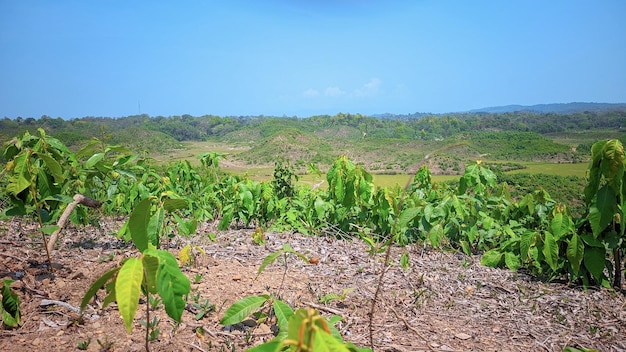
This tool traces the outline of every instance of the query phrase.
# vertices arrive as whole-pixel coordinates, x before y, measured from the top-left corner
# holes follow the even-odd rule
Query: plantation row
[[[109,146],[95,139],[76,154],[41,129],[39,137],[26,133],[14,139],[3,152],[7,165],[2,173],[2,197],[8,204],[4,210],[6,216],[34,215],[42,225],[42,233],[50,234],[58,230],[57,221],[76,193],[102,202],[102,211],[106,214],[130,214],[143,201],[147,214],[148,241],[157,248],[163,240],[175,235],[195,236],[198,222],[218,220],[221,231],[233,226],[250,226],[277,231],[295,231],[307,234],[326,234],[361,238],[372,245],[395,243],[401,245],[422,241],[436,248],[446,247],[460,250],[467,254],[482,254],[482,263],[493,267],[526,268],[539,277],[579,280],[585,285],[619,286],[622,270],[621,253],[624,249],[624,152],[622,144],[617,140],[598,142],[592,147],[588,184],[584,191],[587,212],[582,216],[573,218],[565,205],[555,202],[546,191],[538,190],[512,200],[506,184],[499,184],[494,173],[478,162],[467,167],[457,186],[432,183],[429,170],[422,166],[405,189],[398,187],[376,188],[369,172],[344,157],[338,158],[324,176],[328,187],[315,189],[298,183],[293,168],[286,162],[276,161],[273,181],[260,182],[223,173],[219,168],[219,155],[213,152],[200,155],[201,166],[193,168],[186,160],[159,170],[121,146]],[[77,207],[70,219],[77,223],[87,223],[96,214],[83,207]],[[119,231],[119,236],[129,240],[132,234],[127,225]]]

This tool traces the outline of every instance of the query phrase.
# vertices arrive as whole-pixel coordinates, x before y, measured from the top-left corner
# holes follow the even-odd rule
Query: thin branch
[[[416,329],[410,325],[406,319],[398,314],[398,313],[392,306],[389,307],[396,317],[402,321],[406,327],[407,328],[413,332],[418,336],[425,342],[427,347],[432,351],[437,351],[431,347],[428,340]]]
[[[47,243],[47,250],[49,254],[54,248],[55,243],[59,235],[65,226],[72,212],[78,204],[81,204],[93,208],[98,208],[101,206],[101,202],[85,196],[81,194],[77,194],[73,196],[74,201],[68,205],[60,217],[57,223],[58,229],[51,235],[49,240]]]

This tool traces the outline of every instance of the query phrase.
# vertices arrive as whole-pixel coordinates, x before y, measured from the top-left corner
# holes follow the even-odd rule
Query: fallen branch
[[[80,308],[74,306],[62,301],[45,299],[40,302],[39,306],[57,305],[65,308],[76,313],[80,314]]]
[[[101,202],[85,196],[81,194],[77,194],[73,196],[74,201],[68,205],[60,217],[57,223],[58,229],[51,235],[47,245],[48,252],[51,252],[54,248],[57,239],[60,233],[63,229],[72,212],[78,204],[81,204],[93,208],[98,208],[101,206]]]
[[[305,304],[313,308],[340,316],[344,315],[342,314],[344,313],[340,311],[332,308],[316,304],[315,304],[311,302],[305,302]]]
[[[429,340],[424,337],[416,328],[412,327],[404,317],[400,316],[396,310],[392,307],[389,307],[390,309],[398,319],[399,319],[404,323],[405,327],[413,332],[418,336],[426,343],[426,347],[431,351],[435,351],[430,345],[430,344]]]

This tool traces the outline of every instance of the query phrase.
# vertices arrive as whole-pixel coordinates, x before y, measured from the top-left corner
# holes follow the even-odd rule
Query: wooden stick
[[[85,196],[81,194],[77,194],[73,196],[74,201],[68,205],[60,217],[57,225],[59,228],[53,233],[48,241],[47,248],[50,253],[54,248],[55,243],[59,235],[63,229],[72,212],[78,204],[81,204],[93,208],[98,208],[101,206],[101,202]]]

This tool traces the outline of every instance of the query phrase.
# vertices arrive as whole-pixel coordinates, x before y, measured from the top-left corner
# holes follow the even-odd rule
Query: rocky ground
[[[314,306],[326,316],[337,314],[344,318],[337,326],[346,340],[361,346],[369,346],[370,322],[373,328],[373,342],[376,351],[562,351],[566,346],[592,348],[602,351],[626,351],[626,298],[623,293],[605,289],[584,289],[562,283],[546,283],[535,280],[524,273],[489,268],[479,265],[479,257],[468,257],[459,253],[429,250],[419,245],[393,249],[391,266],[385,276],[372,321],[368,315],[383,262],[382,255],[372,256],[362,241],[290,234],[266,233],[266,245],[256,245],[252,239],[253,228],[218,232],[213,224],[204,224],[195,238],[173,240],[167,244],[174,255],[187,243],[200,247],[207,255],[200,255],[195,265],[182,268],[192,283],[192,291],[180,325],[176,325],[166,315],[162,307],[152,314],[158,316],[158,338],[150,343],[152,351],[242,351],[273,337],[272,321],[256,324],[252,320],[237,326],[221,326],[219,322],[228,306],[245,296],[263,294],[278,295],[293,307]],[[82,317],[75,311],[87,289],[100,275],[116,265],[125,257],[136,255],[136,250],[113,236],[123,222],[109,219],[94,227],[68,227],[52,255],[55,269],[52,274],[47,265],[46,255],[34,225],[17,220],[0,222],[0,277],[16,279],[11,286],[21,299],[22,324],[19,328],[0,330],[0,351],[61,351],[78,350],[79,343],[90,341],[87,351],[143,351],[145,331],[141,324],[145,317],[145,301],[141,302],[131,334],[127,333],[115,304],[101,310],[102,293],[88,307]],[[279,263],[272,264],[256,278],[259,265],[268,254],[281,248],[285,242],[309,258],[319,258],[317,265],[288,257],[286,274],[283,279],[285,267]],[[410,268],[404,271],[398,263],[403,250],[410,254]],[[330,293],[341,294],[345,289],[347,296],[324,303],[319,299]],[[215,234],[216,242],[209,239],[209,234]],[[207,313],[196,320],[205,307]]]

